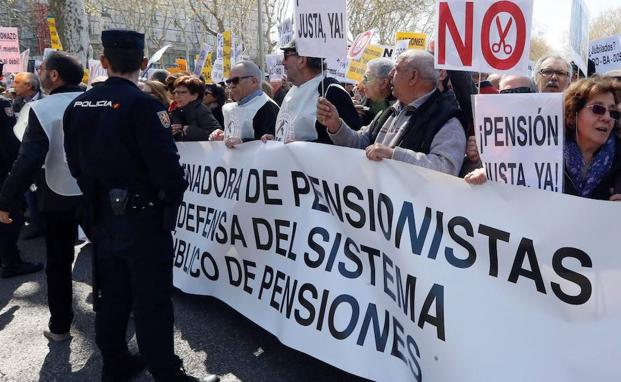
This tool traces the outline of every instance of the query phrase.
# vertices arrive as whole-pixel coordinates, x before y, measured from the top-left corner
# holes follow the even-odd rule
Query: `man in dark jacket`
[[[37,176],[39,206],[47,228],[46,232],[48,303],[51,315],[49,329],[44,331],[44,335],[50,340],[59,341],[70,338],[69,331],[73,317],[72,304],[72,265],[74,257],[74,246],[77,235],[76,209],[79,201],[80,192],[66,165],[62,140],[62,116],[65,108],[82,91],[78,86],[82,77],[82,68],[76,60],[67,55],[55,51],[42,64],[40,73],[43,87],[51,95],[30,104],[28,122],[18,156],[2,188],[0,195],[0,222],[7,224],[11,222],[9,215],[12,208],[20,199],[24,192]],[[45,171],[40,170],[45,163]]]
[[[21,210],[24,203],[21,194],[12,204],[5,207],[12,217],[12,222],[8,224],[0,224],[0,277],[5,278],[32,273],[43,269],[42,265],[38,263],[32,263],[21,260],[17,244],[20,229],[23,223],[23,218]],[[17,157],[20,143],[13,131],[16,120],[14,112],[10,100],[0,97],[0,185],[2,185],[8,175],[12,165]]]

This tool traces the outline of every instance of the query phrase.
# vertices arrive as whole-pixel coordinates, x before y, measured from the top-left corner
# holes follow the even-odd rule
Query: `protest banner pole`
[[[262,16],[261,7],[262,9],[262,0],[257,0],[258,14],[258,51],[259,49],[258,56],[258,65],[261,70],[261,78],[264,79],[264,70],[265,68],[264,63],[265,59],[264,54],[263,35]]]
[[[478,94],[481,94],[481,73],[479,70],[478,77],[478,81],[477,86],[478,90]]]

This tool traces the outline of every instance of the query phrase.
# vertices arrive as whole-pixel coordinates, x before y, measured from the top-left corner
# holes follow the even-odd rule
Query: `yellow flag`
[[[205,79],[205,83],[209,84],[214,82],[211,76],[212,74],[212,54],[210,51],[207,56],[205,63],[203,67],[202,73]]]
[[[231,54],[232,36],[230,31],[225,31],[222,33],[223,37],[223,78],[230,78],[231,62]]]
[[[50,35],[51,48],[55,49],[60,51],[63,50],[62,46],[57,30],[55,20],[55,18],[48,18],[48,23]]]

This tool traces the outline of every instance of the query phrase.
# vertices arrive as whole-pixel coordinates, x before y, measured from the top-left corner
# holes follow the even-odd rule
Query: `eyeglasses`
[[[242,76],[240,77],[236,77],[230,78],[225,81],[226,84],[229,85],[233,84],[234,85],[238,85],[240,81],[244,79],[254,77],[252,76]]]
[[[297,52],[293,51],[288,51],[283,53],[285,61],[288,57],[292,56],[296,56],[298,55]]]
[[[543,69],[539,71],[539,74],[545,77],[551,77],[556,74],[558,78],[566,77],[570,74],[569,73],[565,71],[560,70],[548,69]]]
[[[174,95],[186,94],[190,92],[187,90],[175,90],[171,93]]]
[[[616,120],[618,121],[621,117],[621,112],[617,110],[611,110],[606,108],[605,106],[597,104],[592,104],[594,105],[588,105],[584,107],[590,109],[593,114],[601,116],[608,112],[611,119]]]
[[[517,88],[504,89],[499,91],[500,94],[522,93],[530,93],[532,92],[530,87],[515,87]]]

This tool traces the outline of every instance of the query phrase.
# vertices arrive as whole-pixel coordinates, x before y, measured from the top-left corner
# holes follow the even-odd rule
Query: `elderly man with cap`
[[[559,56],[549,55],[540,58],[536,63],[533,69],[533,80],[536,86],[537,92],[542,93],[563,92],[569,86],[572,75],[572,68],[569,62]]]
[[[148,60],[144,56],[144,35],[135,31],[107,30],[102,33],[103,54],[100,61],[110,76],[104,84],[92,89],[76,99],[66,111],[64,119],[65,143],[68,164],[87,201],[91,227],[88,233],[93,240],[96,266],[95,276],[100,292],[95,321],[96,342],[103,357],[102,381],[127,381],[146,365],[156,382],[199,381],[184,372],[181,361],[174,353],[172,292],[173,244],[171,232],[175,224],[176,213],[187,185],[170,129],[170,121],[163,105],[137,87],[139,72],[146,68]],[[129,353],[126,340],[129,313],[133,311],[138,347],[143,358]],[[209,381],[218,381],[217,376],[210,376]]]
[[[226,81],[232,96],[237,102],[225,104],[222,108],[224,120],[224,131],[219,129],[211,133],[210,140],[224,140],[227,147],[231,148],[244,141],[258,140],[265,134],[274,134],[276,120],[279,109],[278,105],[262,90],[261,69],[251,61],[241,61],[231,68],[230,76]]]
[[[82,79],[83,71],[81,65],[73,58],[63,53],[54,52],[43,62],[40,73],[43,88],[48,92],[49,96],[31,103],[27,117],[27,124],[18,156],[0,191],[0,223],[11,224],[13,217],[20,218],[15,208],[30,185],[33,179],[37,178],[39,206],[47,228],[45,236],[47,257],[46,273],[47,277],[48,304],[51,316],[48,329],[43,334],[52,341],[60,341],[68,339],[73,316],[72,305],[72,265],[74,258],[74,246],[78,232],[78,223],[76,219],[76,212],[79,201],[80,191],[66,164],[62,138],[62,121],[64,109],[83,91],[78,85]],[[7,271],[11,268],[4,268],[3,277]]]
[[[362,125],[349,93],[334,78],[322,78],[322,69],[324,65],[324,58],[307,57],[298,55],[295,39],[287,45],[281,47],[284,53],[283,63],[288,79],[294,86],[289,90],[282,103],[276,123],[275,139],[283,142],[294,141],[311,141],[332,144],[324,125],[317,120],[315,104],[324,91],[323,96],[335,105],[343,119],[350,126],[354,129],[359,129]],[[274,139],[274,135],[263,135],[262,140]]]

